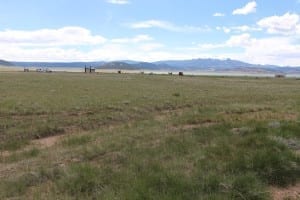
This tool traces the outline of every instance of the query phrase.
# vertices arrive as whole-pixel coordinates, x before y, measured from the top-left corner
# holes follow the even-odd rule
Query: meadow
[[[180,76],[132,74],[30,73],[2,73],[0,77],[0,199],[154,199],[173,200],[179,199],[224,199],[259,200],[276,198],[276,192],[295,188],[290,193],[284,194],[286,199],[297,199],[299,194],[300,168],[300,80],[289,78],[284,79],[266,78],[231,77]]]

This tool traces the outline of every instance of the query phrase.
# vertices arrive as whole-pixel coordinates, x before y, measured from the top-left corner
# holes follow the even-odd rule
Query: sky
[[[300,0],[211,0],[207,1],[201,0],[60,0],[56,1],[50,0],[0,0],[0,59],[12,61],[57,61],[61,62],[80,61],[102,61],[125,60],[149,61],[195,59],[200,58],[235,59],[256,64],[270,64],[296,66],[300,66]]]

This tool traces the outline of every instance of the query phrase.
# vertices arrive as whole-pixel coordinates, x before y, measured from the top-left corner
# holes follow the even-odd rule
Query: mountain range
[[[0,66],[5,66],[9,67],[10,66],[14,66],[14,64],[10,62],[4,60],[0,60]]]
[[[96,62],[11,62],[0,60],[0,65],[5,66],[33,67],[42,68],[55,68],[59,67],[68,68],[82,68],[91,66],[98,69],[107,69],[130,70],[153,70],[176,71],[191,71],[226,72],[232,72],[255,73],[273,73],[296,74],[300,74],[300,67],[281,66],[271,65],[266,65],[252,64],[236,60],[228,59],[224,60],[216,59],[192,59],[190,60],[170,60],[154,62],[142,62],[129,60],[125,60],[109,62],[100,61]]]

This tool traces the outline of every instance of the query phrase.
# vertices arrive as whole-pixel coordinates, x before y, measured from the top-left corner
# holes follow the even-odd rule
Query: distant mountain
[[[272,65],[259,65],[246,63],[241,61],[228,59],[224,60],[216,59],[195,59],[191,60],[178,60],[160,61],[151,63],[145,62],[127,61],[109,62],[102,65],[97,68],[102,69],[113,69],[142,70],[140,69],[149,70],[163,70],[170,71],[174,70],[179,71],[198,71],[221,72],[233,72],[256,73],[277,73],[296,74],[300,74],[300,67],[283,67]]]
[[[96,68],[101,69],[122,69],[135,70],[140,69],[135,66],[135,64],[129,64],[125,62],[115,61],[116,62],[111,62],[105,63],[101,65],[98,67]]]
[[[28,67],[48,68],[54,68],[58,67],[69,68],[83,68],[86,66],[100,66],[104,64],[105,62],[100,61],[98,62],[13,62],[13,63],[15,66]]]
[[[126,60],[119,60],[114,62],[121,62],[129,64],[135,64],[140,63],[140,61]]]
[[[289,74],[300,73],[300,67],[284,67],[273,65],[265,65],[251,64],[244,62],[236,60],[228,59],[224,60],[216,59],[193,59],[191,60],[177,60],[163,61],[155,62],[155,64],[171,66],[172,69],[186,70],[193,71],[198,70],[202,71],[227,72],[238,72],[259,73],[284,73]]]
[[[10,62],[4,60],[0,60],[0,66],[14,66],[14,64]]]
[[[250,67],[253,65],[244,62],[228,59],[227,60],[211,59],[194,59],[190,60],[178,60],[164,61],[154,62],[157,64],[165,64],[176,68],[193,70],[198,69],[207,69],[211,68],[218,69],[232,68],[241,67]]]
[[[101,69],[112,69],[135,70],[140,70],[144,69],[151,70],[158,70],[162,69],[162,65],[152,63],[144,62],[126,61],[116,61],[114,62],[110,62],[103,64],[96,68]]]
[[[94,67],[98,69],[107,69],[130,70],[150,70],[179,71],[194,71],[217,72],[231,72],[254,73],[270,73],[274,74],[278,73],[289,74],[300,74],[300,67],[286,67],[271,65],[262,65],[252,64],[236,60],[228,59],[224,60],[216,59],[194,59],[190,60],[170,60],[154,62],[143,62],[128,60],[124,60],[109,62],[100,61],[98,62],[72,62],[68,63],[60,62],[9,62],[3,61],[6,65],[10,64],[11,65],[27,67],[52,68],[58,67],[69,68],[83,68],[86,66],[90,66]]]

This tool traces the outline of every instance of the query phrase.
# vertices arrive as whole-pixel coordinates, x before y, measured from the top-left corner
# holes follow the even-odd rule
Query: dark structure
[[[118,74],[121,74],[123,72],[120,70],[119,69]]]
[[[179,72],[179,76],[184,76],[184,73],[183,72]]]
[[[277,74],[276,73],[275,78],[285,78],[287,76],[284,74]]]
[[[96,69],[91,66],[89,67],[85,66],[85,73],[95,73],[96,71]]]
[[[29,72],[29,69],[28,68],[24,68],[24,72]]]

